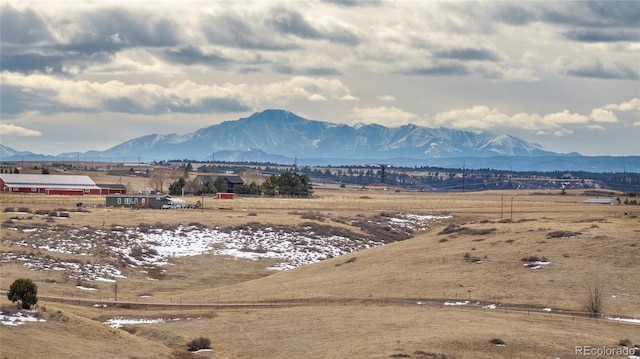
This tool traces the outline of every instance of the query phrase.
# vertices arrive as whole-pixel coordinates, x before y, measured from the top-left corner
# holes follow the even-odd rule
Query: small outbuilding
[[[603,198],[590,198],[586,200],[583,201],[583,203],[588,204],[599,204],[614,205],[618,205],[620,204],[618,199],[605,197]]]
[[[101,190],[101,194],[109,195],[110,194],[126,194],[127,190],[125,186],[121,184],[97,184],[97,185]]]

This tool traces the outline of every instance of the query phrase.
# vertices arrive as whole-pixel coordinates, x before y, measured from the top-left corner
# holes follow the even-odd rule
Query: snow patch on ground
[[[76,287],[76,288],[87,291],[95,291],[99,290],[97,288],[87,287],[79,285],[77,286]]]
[[[111,318],[104,323],[114,328],[121,328],[125,325],[142,324],[151,324],[164,323],[168,320],[161,318],[128,318],[120,317],[116,318]]]
[[[0,263],[21,262],[30,269],[44,271],[63,271],[72,279],[114,282],[116,278],[126,278],[119,268],[168,265],[172,258],[210,254],[253,260],[274,259],[278,262],[269,269],[276,270],[285,270],[369,248],[383,245],[388,238],[376,238],[370,235],[360,235],[334,227],[322,228],[312,225],[294,228],[249,224],[235,228],[210,228],[199,225],[162,226],[157,228],[150,226],[127,228],[118,225],[108,228],[73,228],[65,225],[34,227],[13,224],[9,229],[26,235],[6,241],[11,245],[37,249],[52,253],[71,254],[78,256],[87,256],[86,260],[60,260],[51,255],[43,255],[30,251],[0,252]],[[408,235],[402,238],[411,238],[413,231],[425,230],[434,223],[452,217],[429,215],[400,213],[389,217],[381,216],[375,220],[376,225]],[[101,256],[110,255],[110,261],[103,263],[94,263],[89,259],[96,258],[96,251]],[[328,233],[317,233],[320,229]]]
[[[524,264],[525,267],[532,269],[541,269],[545,266],[550,264],[550,262],[548,261],[537,261],[533,262],[529,262]]]
[[[467,301],[459,301],[451,302],[447,301],[443,303],[445,304],[443,305],[448,306],[464,306],[469,304],[471,302]]]
[[[45,320],[34,317],[29,313],[35,313],[35,311],[31,312],[27,311],[21,311],[11,315],[0,312],[0,324],[10,326],[16,326],[25,324],[29,322],[45,322]]]
[[[623,322],[640,325],[640,319],[628,318],[613,317],[609,317],[606,319],[610,320]]]

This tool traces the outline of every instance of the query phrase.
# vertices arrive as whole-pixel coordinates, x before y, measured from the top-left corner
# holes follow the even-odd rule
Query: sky
[[[640,155],[640,1],[521,1],[302,1],[1,1],[0,6],[0,143],[16,150],[47,154],[106,149],[133,138],[149,134],[186,133],[227,120],[236,120],[266,109],[284,109],[309,119],[346,124],[377,123],[391,128],[406,124],[508,134],[542,145],[545,149],[562,153],[578,152],[584,155]]]

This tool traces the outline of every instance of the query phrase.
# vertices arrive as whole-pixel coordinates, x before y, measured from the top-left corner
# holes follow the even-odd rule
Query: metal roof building
[[[588,204],[601,204],[616,205],[620,204],[618,200],[614,198],[590,198],[584,201],[583,202],[583,203]]]
[[[60,175],[38,174],[0,174],[0,190],[4,192],[21,193],[46,194],[80,195],[91,194],[102,194],[101,188],[96,185],[90,177],[82,175]]]

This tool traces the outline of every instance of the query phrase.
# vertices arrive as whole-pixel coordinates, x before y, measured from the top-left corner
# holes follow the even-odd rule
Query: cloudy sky
[[[184,133],[223,121],[237,119],[267,108],[285,109],[310,119],[349,124],[377,123],[392,127],[410,123],[422,126],[478,130],[514,135],[557,152],[577,152],[587,155],[640,155],[640,1],[535,2],[331,1],[195,1],[133,1],[2,1],[0,11],[1,37],[1,143],[18,150],[49,154],[74,151],[103,150],[135,137],[153,133]]]

